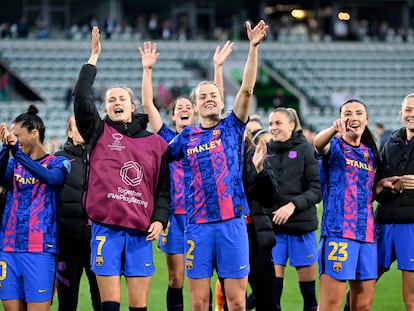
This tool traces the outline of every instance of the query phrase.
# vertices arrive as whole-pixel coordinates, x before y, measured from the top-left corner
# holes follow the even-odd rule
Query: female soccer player
[[[318,133],[314,141],[316,151],[322,158],[320,169],[321,182],[323,191],[323,212],[321,224],[321,235],[319,247],[320,298],[319,305],[319,311],[339,311],[343,300],[346,288],[346,281],[349,281],[351,310],[369,310],[374,296],[375,283],[377,276],[377,249],[374,228],[374,218],[372,202],[376,168],[379,161],[379,156],[374,137],[368,127],[368,118],[366,106],[359,100],[349,99],[340,107],[340,118],[335,120],[332,126]]]
[[[0,185],[6,188],[7,192],[6,204],[3,218],[0,229],[0,263],[1,267],[0,278],[1,283],[0,296],[5,310],[49,310],[53,294],[56,266],[56,255],[58,250],[57,235],[56,207],[66,179],[70,172],[70,162],[64,157],[47,154],[44,148],[45,128],[43,121],[37,114],[38,110],[35,106],[31,105],[26,113],[21,114],[14,119],[9,130],[4,122],[0,126],[0,136],[3,146],[0,152]]]

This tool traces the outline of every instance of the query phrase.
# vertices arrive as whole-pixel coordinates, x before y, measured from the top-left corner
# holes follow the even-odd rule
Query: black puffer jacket
[[[385,177],[398,176],[409,174],[414,174],[414,142],[412,139],[406,146],[406,132],[405,128],[401,128],[393,133],[387,143],[385,144],[381,154],[381,161],[377,173],[377,180],[381,179]],[[377,195],[376,199],[379,203],[377,207],[375,219],[377,223],[414,223],[414,190],[405,190],[401,193],[395,194],[391,192],[389,188],[385,188],[381,193]]]
[[[274,233],[270,214],[273,205],[277,203],[279,199],[279,187],[270,164],[266,159],[264,163],[264,170],[258,174],[252,162],[252,158],[255,150],[253,149],[245,155],[245,164],[243,174],[243,182],[245,189],[250,211],[250,215],[253,220],[252,224],[248,226],[249,238],[250,252],[256,254],[267,250],[271,250],[276,244],[276,239]]]
[[[294,133],[288,141],[284,142],[278,142],[270,141],[268,144],[268,159],[274,171],[280,190],[280,198],[279,203],[274,206],[273,211],[290,202],[294,203],[296,207],[295,211],[284,225],[274,225],[274,229],[276,233],[296,234],[302,234],[316,230],[318,225],[316,205],[321,199],[321,187],[317,160],[312,145],[308,143],[300,130]]]
[[[76,244],[85,239],[90,240],[90,229],[88,223],[88,218],[86,213],[82,206],[81,201],[85,178],[86,166],[86,152],[80,145],[74,146],[71,140],[68,140],[63,147],[63,149],[56,152],[55,155],[60,155],[65,157],[70,160],[72,166],[70,174],[65,184],[57,209],[58,231],[58,238],[59,244]]]

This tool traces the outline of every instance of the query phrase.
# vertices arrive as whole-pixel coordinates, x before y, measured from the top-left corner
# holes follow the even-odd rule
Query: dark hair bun
[[[27,113],[31,115],[37,115],[38,111],[39,112],[35,105],[31,104],[28,108]]]

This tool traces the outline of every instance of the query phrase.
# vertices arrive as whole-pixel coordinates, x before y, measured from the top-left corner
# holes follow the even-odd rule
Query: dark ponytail
[[[21,127],[23,128],[27,128],[28,131],[31,132],[36,129],[39,133],[39,139],[42,144],[44,142],[45,134],[45,127],[43,122],[41,118],[37,115],[39,111],[38,110],[35,105],[30,105],[26,113],[23,113],[19,115],[14,119],[12,123],[21,123]]]

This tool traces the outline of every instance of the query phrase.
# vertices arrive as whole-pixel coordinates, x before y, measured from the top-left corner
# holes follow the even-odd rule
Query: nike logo
[[[414,258],[410,258],[410,262],[414,262]]]
[[[313,254],[308,255],[305,257],[309,258],[312,258],[313,256]]]
[[[240,267],[240,271],[241,270],[246,268],[248,266],[246,265],[240,265],[239,269]]]
[[[149,267],[153,264],[150,263],[145,263],[145,267]]]
[[[47,290],[45,289],[39,289],[38,292],[41,293],[47,292]]]

